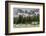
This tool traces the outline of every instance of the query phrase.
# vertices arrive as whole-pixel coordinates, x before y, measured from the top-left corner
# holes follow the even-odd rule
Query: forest
[[[31,17],[29,16],[25,17],[21,16],[23,15],[19,15],[19,17],[14,17],[14,24],[31,24],[33,22],[38,22],[39,24],[39,16],[35,17],[37,16]]]

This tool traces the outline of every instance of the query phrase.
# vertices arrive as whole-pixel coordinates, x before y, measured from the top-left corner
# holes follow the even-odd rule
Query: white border
[[[28,32],[39,31],[43,31],[43,5],[38,5],[34,4],[36,5],[32,4],[34,5],[30,4],[18,4],[20,3],[13,4],[9,3],[9,33],[20,32]],[[13,28],[13,10],[14,6],[16,8],[39,8],[40,10],[40,27],[36,27],[24,28]]]

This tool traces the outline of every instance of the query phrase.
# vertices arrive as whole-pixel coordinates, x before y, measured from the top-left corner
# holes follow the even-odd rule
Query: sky
[[[23,13],[24,13],[25,10],[27,10],[27,13],[31,13],[33,11],[37,13],[38,12],[39,14],[39,8],[35,9],[37,8],[13,8],[13,16],[17,15],[17,13],[21,13],[17,10],[20,9],[24,12],[20,12]]]

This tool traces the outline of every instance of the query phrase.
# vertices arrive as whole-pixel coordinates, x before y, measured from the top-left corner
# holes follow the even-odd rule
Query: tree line
[[[19,15],[19,17],[14,17],[14,24],[31,24],[33,22],[38,21],[39,23],[39,15],[37,16],[34,15],[33,17],[28,16],[26,17],[21,16],[23,15]]]

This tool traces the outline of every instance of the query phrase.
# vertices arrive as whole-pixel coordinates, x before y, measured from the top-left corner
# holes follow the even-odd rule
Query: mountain
[[[14,9],[14,11],[13,12],[15,13],[13,13],[14,17],[19,17],[17,16],[21,15],[25,17],[30,16],[32,16],[37,15],[35,16],[39,15],[39,9],[31,9],[27,8],[29,9],[25,8],[21,9],[20,8],[18,9]]]

